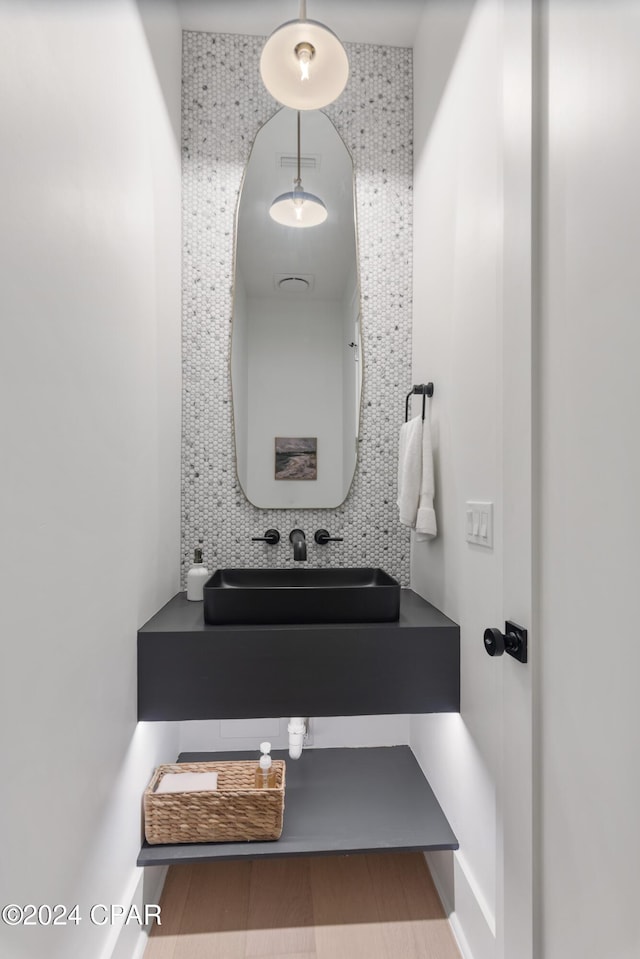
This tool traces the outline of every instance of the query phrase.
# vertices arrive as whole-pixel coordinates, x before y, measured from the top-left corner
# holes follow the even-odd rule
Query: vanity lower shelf
[[[223,860],[390,851],[453,850],[458,848],[457,840],[409,746],[392,747],[308,749],[298,761],[289,760],[286,752],[276,751],[273,756],[287,760],[284,826],[281,839],[271,842],[254,842],[158,845],[143,844],[137,862],[138,866],[171,865]],[[182,753],[178,762],[255,759],[255,752],[226,752],[222,753]]]
[[[205,625],[202,604],[187,601],[184,592],[175,597],[138,631],[138,720],[165,721],[303,716],[338,716],[443,712],[460,711],[460,631],[458,625],[410,589],[402,589],[398,622],[295,625]]]

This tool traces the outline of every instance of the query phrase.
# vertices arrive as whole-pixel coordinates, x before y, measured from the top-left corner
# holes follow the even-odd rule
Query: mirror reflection
[[[238,479],[249,501],[264,508],[314,508],[339,506],[346,497],[355,472],[362,382],[359,273],[357,251],[353,165],[348,150],[329,118],[319,110],[301,113],[298,135],[298,113],[284,107],[259,130],[246,168],[237,213],[231,370]],[[326,220],[306,229],[277,222],[269,214],[273,201],[290,192],[296,195],[283,201],[293,206],[277,215],[282,222],[296,222],[298,157],[303,200],[308,194],[326,206]]]

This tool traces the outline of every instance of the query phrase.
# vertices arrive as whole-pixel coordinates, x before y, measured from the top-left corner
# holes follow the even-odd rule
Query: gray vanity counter
[[[187,602],[185,592],[176,595],[138,631],[138,719],[148,721],[280,717],[290,715],[329,716],[445,712],[459,711],[460,642],[458,625],[410,589],[401,589],[399,622],[307,625],[205,625],[202,603]]]

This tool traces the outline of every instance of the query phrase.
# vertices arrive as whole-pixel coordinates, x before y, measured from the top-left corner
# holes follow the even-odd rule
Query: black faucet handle
[[[252,541],[261,542],[265,542],[271,545],[275,545],[279,543],[280,539],[280,534],[278,530],[274,529],[268,529],[265,533],[263,537],[252,537]]]
[[[325,545],[329,542],[342,542],[344,537],[332,537],[326,529],[320,529],[315,532],[314,536],[315,542],[319,545]]]

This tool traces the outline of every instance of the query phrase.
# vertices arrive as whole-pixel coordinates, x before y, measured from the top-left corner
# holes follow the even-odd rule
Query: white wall
[[[287,727],[289,717],[278,718],[231,720],[189,721],[180,723],[180,751],[216,751],[255,750],[258,756],[258,743],[265,739],[271,742],[274,749],[287,749],[289,742]],[[313,748],[394,746],[408,744],[410,717],[406,715],[383,715],[379,716],[311,717],[308,747]]]
[[[554,0],[549,4],[548,49],[548,108],[544,110],[542,238],[543,290],[538,393],[541,417],[541,560],[540,567],[542,666],[540,712],[542,765],[540,772],[542,937],[538,954],[545,959],[635,959],[640,953],[639,889],[640,833],[638,813],[640,789],[640,645],[635,628],[640,567],[637,539],[640,529],[640,434],[638,412],[638,358],[640,354],[640,193],[637,186],[640,163],[640,7],[636,2],[617,0],[603,4]]]
[[[457,926],[464,934],[474,959],[487,959],[495,952],[496,876],[495,784],[499,775],[499,738],[495,733],[498,669],[484,652],[481,638],[485,626],[501,621],[500,595],[502,574],[500,403],[500,289],[502,254],[502,15],[499,0],[470,0],[456,3],[436,0],[427,4],[414,47],[415,94],[413,382],[435,381],[435,394],[431,403],[436,467],[436,497],[439,537],[431,542],[413,543],[411,585],[461,626],[461,715],[415,716],[412,721],[410,742],[461,844],[453,866],[450,854],[430,857],[430,866],[449,906],[455,905]],[[495,503],[495,548],[490,550],[465,543],[465,503],[468,499]]]
[[[535,356],[538,441],[539,626],[534,635],[538,665],[536,796],[538,811],[536,954],[541,959],[632,959],[640,948],[637,899],[640,853],[637,800],[640,789],[640,711],[636,689],[640,654],[633,629],[638,563],[640,452],[637,411],[640,281],[636,260],[640,242],[639,195],[640,13],[636,4],[622,0],[609,4],[548,0],[541,30],[543,56],[539,64],[540,115],[540,322]],[[460,717],[413,718],[410,740],[461,840],[460,855],[429,857],[434,870],[474,959],[492,955],[491,925],[495,906],[491,784],[497,772],[491,746],[491,662],[471,642],[496,615],[493,565],[499,562],[501,527],[493,557],[464,547],[461,510],[467,497],[494,499],[500,518],[499,462],[490,424],[497,419],[492,381],[498,373],[491,282],[500,285],[500,236],[491,225],[501,178],[494,111],[500,55],[491,26],[491,0],[457,5],[430,2],[414,50],[416,120],[414,370],[416,380],[433,377],[440,540],[413,548],[413,585],[462,624],[462,709]]]
[[[79,903],[83,920],[78,927],[15,929],[0,925],[1,953],[14,959],[108,955],[117,930],[90,925],[87,910],[92,903],[124,902],[138,884],[135,859],[140,839],[140,796],[154,764],[173,758],[177,733],[160,725],[136,727],[136,628],[178,589],[180,376],[180,155],[179,151],[180,35],[176,12],[170,4],[43,2],[3,3],[0,36],[0,182],[2,217],[0,224],[1,563],[2,709],[2,903]]]
[[[291,302],[273,299],[247,299],[249,323],[248,350],[248,449],[245,493],[251,502],[262,507],[309,507],[318,505],[337,506],[343,501],[342,372],[343,331],[340,305],[327,301],[306,300],[303,295],[293,295]],[[293,481],[275,479],[275,441],[276,437],[317,437],[317,480]]]

